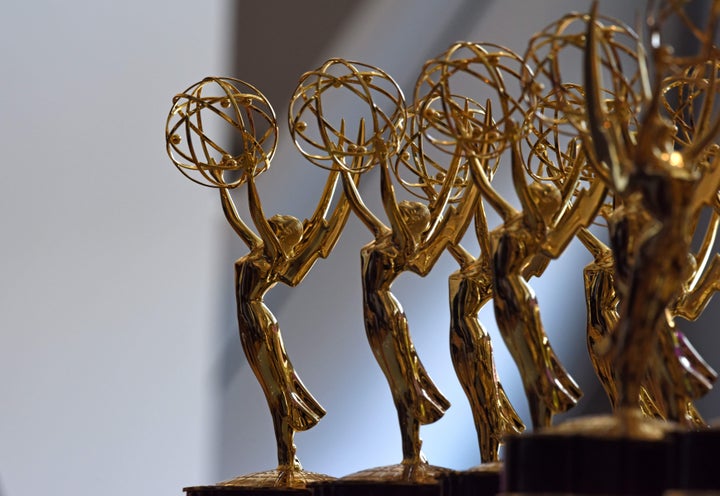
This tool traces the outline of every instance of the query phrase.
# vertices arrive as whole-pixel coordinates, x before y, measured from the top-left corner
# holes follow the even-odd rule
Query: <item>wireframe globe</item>
[[[209,187],[234,188],[245,182],[248,171],[256,175],[268,168],[277,147],[278,131],[275,113],[267,98],[255,87],[243,81],[232,78],[207,77],[175,96],[166,123],[166,144],[167,152],[175,166],[187,177],[194,182]]]
[[[329,59],[320,67],[303,75],[292,98],[289,110],[289,128],[298,150],[312,163],[326,169],[348,169],[356,173],[371,169],[381,156],[389,157],[396,154],[404,137],[407,116],[404,97],[397,83],[386,73],[377,67],[341,59]]]

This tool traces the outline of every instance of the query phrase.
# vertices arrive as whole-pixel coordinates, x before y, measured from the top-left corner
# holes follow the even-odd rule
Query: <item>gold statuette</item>
[[[294,439],[295,432],[309,429],[318,423],[326,412],[305,387],[296,372],[285,350],[277,321],[263,301],[267,292],[280,281],[292,287],[299,284],[319,257],[326,257],[337,241],[350,211],[348,204],[342,197],[331,212],[332,199],[339,176],[338,172],[330,172],[313,217],[302,222],[293,216],[281,215],[266,217],[255,181],[256,176],[268,168],[276,147],[278,130],[274,112],[266,98],[254,87],[241,81],[228,78],[207,78],[176,97],[167,122],[168,150],[175,164],[186,174],[198,173],[190,178],[205,185],[218,188],[224,213],[231,227],[248,246],[250,252],[235,262],[235,283],[238,322],[242,346],[248,361],[264,392],[272,417],[277,446],[278,467],[274,470],[238,477],[220,484],[231,486],[266,486],[300,488],[313,481],[324,480],[329,477],[304,471],[298,461]],[[214,119],[229,125],[241,135],[241,152],[234,156],[205,134],[204,129]],[[240,217],[229,191],[246,184],[248,189],[248,207],[256,233]]]
[[[460,160],[453,160],[449,168],[439,172],[440,181],[420,173],[418,189],[429,201],[398,200],[393,182],[393,170],[399,175],[401,170],[426,166],[414,141],[416,133],[407,138],[408,114],[401,90],[388,74],[375,67],[333,58],[318,69],[303,75],[291,104],[289,123],[298,147],[312,163],[340,172],[346,196],[354,212],[374,236],[374,240],[361,249],[361,265],[365,327],[371,349],[388,382],[397,411],[401,435],[403,459],[399,465],[368,470],[349,476],[350,479],[376,479],[423,483],[432,481],[445,470],[429,465],[421,451],[420,426],[439,420],[450,404],[434,384],[420,360],[411,339],[407,317],[390,288],[396,278],[407,270],[423,276],[428,273],[454,233],[453,227],[464,222],[451,216],[443,218],[442,213],[456,192],[455,178],[460,167]],[[379,166],[381,203],[389,225],[380,220],[364,202],[352,177],[374,168]],[[365,115],[348,124],[343,116],[333,116],[324,103],[337,97],[355,96],[364,103]],[[393,158],[400,162],[391,164]],[[408,188],[411,182],[403,182]]]
[[[576,403],[581,394],[580,389],[561,364],[550,345],[542,325],[537,300],[526,279],[533,275],[540,275],[550,259],[559,256],[580,227],[591,221],[604,196],[602,184],[589,183],[587,188],[581,190],[582,155],[571,145],[568,152],[556,148],[556,155],[549,153],[558,131],[556,126],[545,126],[543,121],[535,121],[540,104],[533,98],[526,104],[518,97],[513,97],[505,85],[512,75],[517,80],[529,70],[519,58],[507,50],[498,47],[497,52],[489,54],[476,49],[473,57],[454,65],[478,73],[474,66],[495,67],[490,76],[477,79],[495,82],[491,85],[500,99],[492,108],[500,108],[498,120],[494,123],[489,99],[486,103],[483,122],[472,114],[470,104],[464,107],[445,105],[454,110],[446,114],[448,128],[457,130],[456,139],[463,145],[476,187],[480,189],[483,199],[500,214],[502,224],[493,230],[482,227],[477,231],[486,262],[486,278],[490,278],[497,325],[520,371],[530,408],[533,426],[539,428],[551,425],[553,415],[567,410]],[[506,151],[510,154],[512,180],[522,208],[519,212],[493,188],[486,160],[493,154],[498,157]],[[530,158],[537,159],[542,170],[553,172],[546,178],[541,178],[541,171],[530,171]],[[528,160],[522,158],[521,142],[529,145]],[[478,206],[479,227],[485,225]],[[508,70],[509,61],[515,60],[514,70]],[[448,96],[455,100],[459,98],[450,91]]]
[[[489,176],[493,174],[503,150],[507,147],[507,139],[499,130],[519,107],[519,102],[510,99],[505,80],[519,73],[520,59],[510,51],[497,45],[462,42],[452,45],[444,54],[426,63],[416,86],[416,108],[426,126],[421,126],[425,142],[456,160],[476,160]],[[447,247],[461,268],[449,276],[450,330],[450,347],[453,366],[471,406],[483,466],[476,469],[488,469],[499,461],[499,448],[506,434],[523,432],[524,424],[510,402],[498,378],[493,357],[491,339],[478,318],[479,311],[493,296],[493,282],[487,220],[477,185],[472,182],[461,206],[468,210],[461,215],[467,221],[474,217],[476,234],[482,250],[476,259],[459,243],[467,225],[463,225],[454,241]],[[485,108],[478,103],[479,97],[460,94],[455,88],[465,81],[471,80],[474,87],[494,97],[483,101]],[[493,103],[501,110],[497,121],[492,121],[489,109]]]
[[[674,323],[679,301],[666,313],[666,322],[660,331],[658,342],[650,359],[650,365],[640,387],[639,407],[646,416],[676,422],[691,428],[707,426],[692,402],[708,392],[716,378],[716,374],[689,343],[682,333],[676,329]],[[607,394],[614,412],[618,410],[617,391],[618,377],[610,358],[613,335],[618,319],[619,296],[615,286],[623,287],[622,281],[617,280],[612,251],[589,231],[581,230],[579,237],[595,259],[583,269],[587,304],[587,337],[588,351],[596,372]],[[693,272],[693,277],[685,285],[682,301],[694,301],[694,295],[704,294],[693,281],[698,280]],[[708,272],[701,279],[707,282]],[[693,312],[692,318],[696,318],[700,313]]]
[[[530,409],[534,429],[551,426],[553,414],[565,411],[574,406],[581,394],[580,389],[561,364],[554,352],[544,331],[536,298],[526,278],[542,269],[549,258],[544,248],[559,225],[553,219],[562,203],[560,191],[551,184],[536,182],[526,185],[520,152],[517,146],[512,153],[513,180],[524,210],[517,211],[491,188],[489,179],[478,166],[472,169],[489,203],[501,213],[504,223],[489,233],[491,251],[495,314],[498,327],[520,371]],[[582,214],[578,209],[570,212]]]
[[[609,103],[602,96],[600,56],[598,50],[608,32],[598,29],[593,12],[587,27],[585,65],[585,86],[587,105],[587,126],[578,126],[596,174],[605,181],[622,207],[614,212],[610,220],[611,238],[620,303],[618,319],[608,353],[617,376],[617,406],[622,411],[637,411],[641,407],[643,382],[649,372],[661,390],[654,393],[660,409],[677,419],[694,415],[690,410],[679,411],[673,390],[684,374],[694,374],[700,387],[678,392],[691,398],[704,389],[713,373],[698,361],[684,369],[671,370],[677,364],[649,366],[659,345],[664,361],[681,351],[694,360],[699,359],[675,330],[670,314],[680,301],[694,299],[683,295],[689,281],[694,281],[697,262],[689,251],[701,209],[717,202],[717,192],[720,185],[720,164],[713,142],[720,129],[720,118],[712,116],[712,104],[717,87],[717,58],[710,44],[718,12],[711,12],[708,31],[701,31],[701,53],[695,58],[681,59],[672,55],[671,50],[660,42],[659,24],[674,12],[672,8],[648,16],[654,74],[652,81],[647,78],[647,70],[643,70],[642,92],[635,94],[635,100],[644,103],[643,115],[634,128],[626,113],[608,109],[628,108],[624,93],[615,90]],[[704,102],[697,131],[679,138],[672,115],[663,106],[663,95],[669,83],[664,78],[681,74],[679,85],[703,90],[704,95],[694,94],[692,100]],[[691,79],[681,68],[686,65],[694,65],[697,59],[703,60],[703,70]],[[612,82],[624,77],[617,66],[610,69]]]

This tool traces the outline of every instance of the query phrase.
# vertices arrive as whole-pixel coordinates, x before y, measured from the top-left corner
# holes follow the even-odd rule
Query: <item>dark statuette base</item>
[[[661,496],[669,485],[668,463],[670,454],[670,443],[663,439],[657,440],[622,438],[606,438],[582,435],[530,434],[507,439],[505,465],[501,486],[502,493],[560,493],[651,496]]]
[[[500,492],[500,474],[502,470],[502,463],[490,463],[480,465],[464,471],[459,471],[448,474],[443,480],[443,496],[494,496]]]
[[[439,483],[435,484],[421,484],[397,482],[349,481],[337,481],[333,482],[325,482],[313,484],[312,488],[314,496],[443,496],[442,486]]]
[[[672,446],[671,450],[672,484],[672,489],[687,491],[720,491],[720,465],[717,460],[720,452],[720,427],[706,430],[670,433],[669,438]]]
[[[203,486],[187,487],[183,489],[187,496],[292,496],[312,496],[312,491],[308,489],[282,488],[254,487],[227,486],[215,485],[210,486]]]

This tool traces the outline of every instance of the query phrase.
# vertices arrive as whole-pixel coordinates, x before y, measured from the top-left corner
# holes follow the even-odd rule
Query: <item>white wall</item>
[[[239,46],[240,52],[281,46],[280,55],[267,61],[267,71],[290,64],[303,49],[302,38],[291,38],[266,17],[254,17],[254,2],[57,2],[47,0],[4,7],[1,19],[0,147],[4,160],[0,182],[0,275],[0,496],[38,496],[42,494],[179,494],[182,486],[215,482],[245,472],[270,468],[275,462],[271,425],[262,394],[241,352],[233,315],[232,261],[246,252],[224,222],[215,192],[191,184],[174,169],[164,153],[163,128],[172,95],[208,74],[227,74],[237,37],[252,27],[258,36]],[[329,412],[316,428],[298,435],[299,455],[307,468],[336,475],[400,460],[399,434],[388,388],[368,348],[362,324],[358,250],[371,236],[360,223],[352,219],[334,254],[317,265],[299,288],[276,287],[266,300],[280,322],[289,354],[306,384]],[[497,42],[522,51],[528,37],[566,11],[587,6],[574,1],[431,2],[367,0],[346,19],[327,47],[312,54],[310,70],[332,55],[380,64],[398,80],[408,95],[421,64],[458,39]],[[452,371],[447,342],[447,275],[455,269],[453,260],[444,256],[434,273],[423,280],[409,274],[394,286],[408,313],[414,340],[430,374],[454,404],[444,419],[421,430],[430,462],[465,469],[479,461],[469,409]],[[584,350],[584,303],[579,269],[590,259],[577,244],[535,284],[549,335],[565,363],[588,392],[596,387]],[[285,141],[271,170],[258,181],[269,212],[309,214],[315,172]],[[492,309],[480,314],[494,339],[500,376],[518,410],[528,418],[516,371],[493,324]],[[639,2],[606,2],[600,10],[632,21]],[[244,74],[241,55],[232,75],[266,88],[261,64]],[[300,73],[272,73],[288,97]],[[244,10],[243,23],[232,27],[234,5]],[[285,102],[274,101],[284,134]],[[720,413],[717,401],[706,406],[708,417]],[[588,397],[578,410],[588,411]],[[284,15],[279,2],[274,15]],[[718,368],[711,351],[706,357]]]
[[[0,293],[0,495],[11,496],[51,494],[176,495],[182,485],[208,478],[209,399],[208,340],[216,321],[217,273],[213,258],[222,242],[214,197],[203,195],[174,169],[164,151],[164,122],[173,95],[206,74],[224,72],[229,47],[225,40],[227,2],[181,2],[43,1],[5,4],[1,17],[0,149],[3,153],[0,186]]]

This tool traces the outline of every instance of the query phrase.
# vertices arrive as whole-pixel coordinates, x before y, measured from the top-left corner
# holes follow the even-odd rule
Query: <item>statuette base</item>
[[[302,470],[283,470],[276,469],[243,475],[214,485],[189,487],[183,488],[187,496],[249,496],[254,495],[269,496],[292,495],[305,496],[313,493],[306,487],[310,484],[323,481],[331,481],[335,478],[326,475]]]
[[[399,464],[372,468],[351,474],[333,481],[319,483],[312,486],[314,496],[442,496],[442,479],[453,471],[449,469],[422,463],[420,464]]]
[[[500,477],[503,467],[502,463],[485,463],[467,470],[452,473],[443,479],[443,496],[495,496],[500,491]]]
[[[627,416],[613,415],[582,419],[567,425],[545,429],[541,432],[511,437],[506,440],[505,467],[501,483],[501,492],[506,493],[540,493],[611,494],[618,495],[661,496],[670,483],[670,468],[671,444],[662,430],[655,421],[649,420],[647,424],[631,415],[632,420],[629,425]]]

